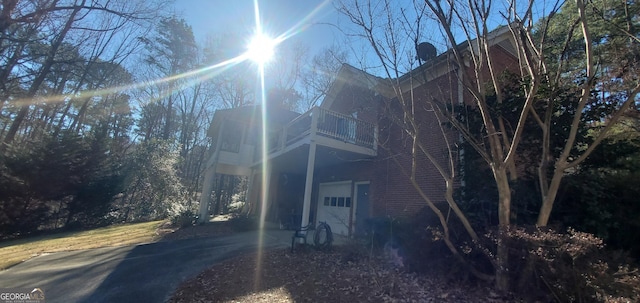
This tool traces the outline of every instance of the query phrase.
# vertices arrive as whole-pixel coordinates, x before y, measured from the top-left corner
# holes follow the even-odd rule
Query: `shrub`
[[[258,218],[251,216],[242,215],[239,215],[232,217],[229,221],[230,224],[235,231],[248,231],[257,230],[259,227],[259,222]]]
[[[188,209],[186,209],[181,212],[175,215],[171,218],[171,222],[173,226],[180,227],[185,227],[193,225],[195,220],[195,213]]]
[[[426,208],[413,217],[400,219],[388,217],[371,218],[367,220],[368,232],[362,237],[370,247],[389,256],[392,262],[399,265],[399,260],[402,260],[402,266],[407,270],[422,273],[440,273],[452,277],[452,272],[459,272],[460,267],[444,244],[438,236],[440,233],[438,228],[432,227],[433,223],[436,222],[432,211]],[[463,239],[456,239],[462,243]]]
[[[240,200],[241,196],[240,194],[235,194],[232,196],[232,200],[228,207],[228,212],[231,214],[241,214],[242,211],[245,205],[245,202]]]
[[[510,258],[510,270],[513,276],[513,281],[519,280],[520,292],[527,295],[534,295],[533,290],[538,289],[537,296],[541,296],[548,300],[552,299],[561,302],[640,302],[640,277],[635,269],[630,268],[629,261],[623,254],[614,254],[604,249],[603,240],[591,234],[577,231],[569,228],[566,233],[558,233],[551,229],[543,229],[536,227],[516,227],[509,231],[510,246],[512,254]]]

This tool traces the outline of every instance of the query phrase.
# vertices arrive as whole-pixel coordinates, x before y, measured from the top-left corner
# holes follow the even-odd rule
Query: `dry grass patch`
[[[158,240],[159,236],[157,230],[162,223],[162,220],[142,223],[130,224],[113,226],[85,231],[60,233],[16,240],[13,240],[0,243],[0,269],[4,269],[33,257],[46,253],[87,249],[104,247],[129,245],[152,242]]]

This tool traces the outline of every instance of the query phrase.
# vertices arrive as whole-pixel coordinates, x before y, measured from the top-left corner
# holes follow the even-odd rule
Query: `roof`
[[[450,71],[452,67],[457,67],[453,58],[453,51],[450,49],[435,58],[426,62],[396,79],[382,78],[372,75],[364,71],[347,64],[343,64],[323,101],[321,106],[329,109],[342,90],[350,86],[356,86],[366,88],[371,90],[386,97],[391,98],[395,97],[394,84],[400,84],[400,89],[405,90],[420,84],[420,79],[416,79],[415,75],[429,75],[430,80],[445,72]],[[486,38],[490,45],[496,45],[501,47],[516,57],[515,48],[511,40],[510,28],[518,24],[514,24],[509,26],[502,26],[490,32]],[[476,50],[475,43],[476,39],[456,44],[456,49],[463,51]],[[412,80],[417,83],[406,84]]]
[[[349,86],[355,86],[365,88],[374,91],[383,91],[387,85],[385,83],[385,79],[375,76],[352,66],[346,63],[343,63],[328,91],[321,105],[324,108],[330,108],[332,104],[343,89]]]

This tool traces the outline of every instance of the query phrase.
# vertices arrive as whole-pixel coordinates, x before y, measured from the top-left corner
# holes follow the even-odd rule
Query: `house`
[[[446,167],[448,159],[444,150],[456,144],[446,144],[460,139],[453,131],[442,130],[442,122],[434,111],[423,105],[429,100],[445,100],[459,104],[472,102],[464,88],[468,67],[455,65],[449,52],[445,52],[397,79],[385,79],[376,77],[347,64],[343,65],[322,104],[302,114],[275,108],[253,106],[216,111],[208,134],[213,140],[213,151],[207,164],[200,213],[201,221],[209,217],[209,200],[215,174],[229,174],[249,177],[248,202],[256,207],[251,212],[264,216],[266,220],[287,225],[299,226],[326,221],[335,233],[347,236],[367,233],[367,218],[382,217],[406,217],[414,214],[425,206],[424,200],[409,181],[407,174],[412,173],[421,189],[438,202],[444,202],[445,183],[434,165],[422,158],[411,159],[411,148],[415,148],[392,113],[397,110],[399,96],[410,97],[422,140],[430,144],[426,147],[439,163]],[[493,32],[489,40],[503,69],[514,69],[518,67],[513,44],[507,26]],[[267,139],[261,140],[263,131]],[[456,150],[457,155],[462,158],[462,153]],[[464,43],[460,48],[469,49]]]

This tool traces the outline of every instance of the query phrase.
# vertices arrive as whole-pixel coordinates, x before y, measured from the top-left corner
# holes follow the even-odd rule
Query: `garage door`
[[[350,216],[352,204],[351,189],[351,181],[346,182],[326,183],[321,183],[319,186],[318,213],[318,222],[323,221],[330,225],[333,233],[348,236],[348,234],[350,223]]]

